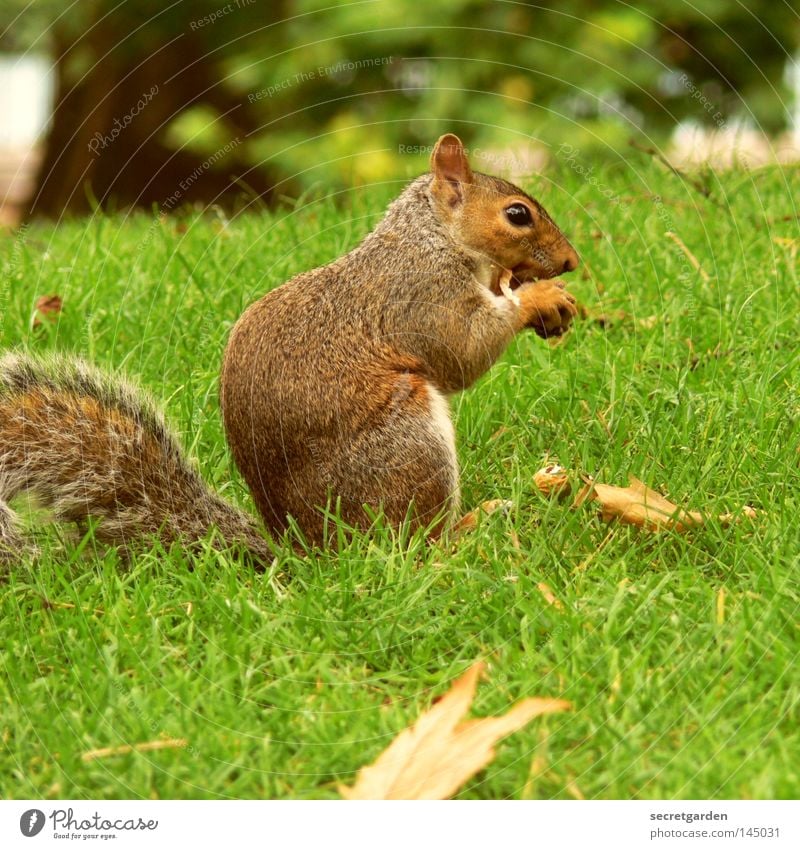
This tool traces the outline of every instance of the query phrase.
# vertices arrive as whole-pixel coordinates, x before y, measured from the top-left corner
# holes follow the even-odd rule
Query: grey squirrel
[[[431,154],[431,171],[412,182],[390,206],[383,220],[353,251],[325,266],[298,275],[251,305],[234,326],[224,355],[220,393],[226,437],[268,532],[282,533],[291,515],[309,542],[324,544],[325,506],[335,503],[348,525],[365,528],[379,509],[391,525],[430,526],[433,534],[447,526],[459,509],[458,466],[447,396],[467,388],[495,362],[515,334],[528,326],[544,337],[563,334],[576,314],[575,300],[554,277],[577,267],[578,255],[541,205],[519,188],[503,180],[472,171],[461,141],[450,133],[440,138]],[[38,358],[12,353],[0,358],[0,557],[15,558],[24,544],[8,501],[25,489],[64,521],[100,520],[94,533],[100,541],[127,545],[150,534],[171,541],[197,542],[216,528],[218,544],[239,544],[262,563],[269,557],[269,546],[254,520],[213,493],[189,461],[152,401],[125,382],[69,357]]]

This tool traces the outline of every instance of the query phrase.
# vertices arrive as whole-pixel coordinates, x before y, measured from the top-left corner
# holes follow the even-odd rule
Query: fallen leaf
[[[483,502],[476,508],[466,514],[454,524],[453,531],[456,535],[468,531],[474,530],[477,526],[481,515],[490,515],[498,511],[508,513],[513,507],[513,502],[508,500],[500,499],[491,499]]]
[[[703,523],[703,517],[700,513],[684,511],[657,492],[649,488],[634,476],[630,476],[630,485],[625,488],[597,483],[590,478],[585,478],[585,485],[576,498],[573,506],[579,506],[589,499],[597,500],[601,506],[601,516],[604,522],[617,517],[624,522],[653,530],[669,527],[680,531]]]
[[[756,510],[748,505],[742,507],[739,515],[732,513],[726,513],[719,516],[718,521],[724,526],[728,526],[742,517],[749,519],[753,519],[757,518],[758,514]]]
[[[31,327],[36,328],[42,326],[42,321],[40,317],[44,317],[53,322],[57,315],[62,311],[63,303],[62,298],[58,295],[40,296],[36,302],[34,316]]]
[[[578,507],[589,500],[596,500],[601,505],[601,517],[605,522],[616,518],[623,522],[655,531],[669,529],[681,532],[703,525],[707,517],[699,512],[685,510],[672,502],[631,475],[629,486],[625,488],[597,483],[590,477],[584,476],[584,486],[575,498],[572,507]],[[727,513],[717,517],[721,524],[726,525],[736,520],[736,515]],[[757,512],[752,508],[745,506],[741,513],[748,518],[755,518]]]
[[[81,755],[81,760],[87,762],[92,760],[138,752],[156,751],[157,750],[177,748],[185,748],[188,744],[188,740],[181,738],[167,738],[167,739],[122,745],[114,747],[109,747],[87,751]]]
[[[475,663],[451,688],[443,697],[418,719],[414,726],[401,732],[373,764],[361,769],[353,786],[340,786],[339,791],[344,798],[353,800],[376,799],[434,800],[450,798],[470,778],[494,759],[493,746],[497,741],[522,727],[537,716],[568,710],[571,706],[569,702],[556,699],[529,698],[522,700],[502,716],[461,721],[473,701],[478,679],[484,668],[484,663]]]

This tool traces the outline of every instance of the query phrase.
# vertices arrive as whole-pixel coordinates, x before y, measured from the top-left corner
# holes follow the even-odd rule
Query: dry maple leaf
[[[490,762],[494,756],[493,746],[497,741],[524,726],[536,716],[568,710],[571,706],[569,702],[557,699],[527,698],[518,703],[502,716],[462,721],[473,700],[478,679],[485,666],[479,662],[474,664],[437,703],[421,716],[413,726],[401,732],[373,764],[361,769],[353,786],[340,786],[339,791],[344,798],[354,800],[375,799],[436,800],[449,798],[471,777]]]
[[[51,321],[55,320],[58,314],[62,311],[63,303],[62,298],[56,294],[55,295],[43,296],[39,297],[36,302],[34,316],[32,322],[32,327],[37,328],[42,325],[42,321],[40,317],[44,317]]]
[[[605,522],[617,517],[624,522],[653,530],[669,527],[680,531],[703,523],[703,516],[699,513],[685,511],[631,475],[629,486],[625,488],[596,483],[590,478],[585,478],[585,485],[576,498],[574,506],[579,506],[589,499],[597,500],[601,506],[601,517]]]
[[[591,477],[584,477],[585,485],[576,497],[573,506],[577,507],[591,499],[598,501],[601,506],[601,517],[605,522],[617,518],[626,523],[652,530],[672,529],[681,532],[702,525],[706,518],[701,512],[684,510],[631,475],[629,486],[625,488],[596,483]],[[728,524],[736,518],[731,514],[724,514],[718,518],[721,523]],[[756,512],[750,507],[744,507],[743,514],[752,519]]]

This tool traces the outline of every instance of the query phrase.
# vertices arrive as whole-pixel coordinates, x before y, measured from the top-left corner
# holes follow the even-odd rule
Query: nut
[[[557,497],[559,500],[567,497],[571,491],[571,484],[568,471],[556,464],[552,464],[543,468],[536,472],[533,479],[536,486],[543,495],[547,497]]]

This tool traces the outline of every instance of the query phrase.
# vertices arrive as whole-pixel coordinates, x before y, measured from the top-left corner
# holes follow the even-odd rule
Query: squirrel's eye
[[[518,226],[527,226],[532,224],[532,217],[529,208],[521,203],[515,203],[505,209],[505,213],[508,220],[511,224]]]

